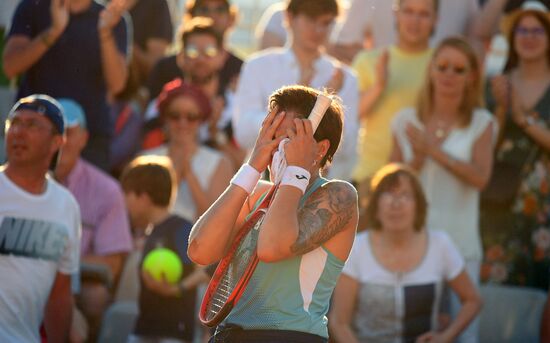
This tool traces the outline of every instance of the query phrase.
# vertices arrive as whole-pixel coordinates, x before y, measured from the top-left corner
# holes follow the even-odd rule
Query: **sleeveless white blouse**
[[[466,260],[475,260],[480,261],[482,257],[482,250],[479,229],[479,199],[480,191],[474,187],[467,184],[432,159],[428,158],[419,173],[419,177],[425,191],[428,202],[427,228],[444,230],[449,234]],[[452,129],[442,144],[442,150],[456,160],[469,162],[472,158],[473,148],[476,141],[489,125],[494,122],[494,138],[496,139],[497,124],[490,112],[484,109],[476,109],[473,114],[471,122],[468,127]],[[413,158],[413,150],[406,134],[406,127],[410,123],[421,129],[425,128],[416,115],[416,108],[407,108],[397,114],[392,124],[392,131],[401,150],[404,161],[409,163]]]

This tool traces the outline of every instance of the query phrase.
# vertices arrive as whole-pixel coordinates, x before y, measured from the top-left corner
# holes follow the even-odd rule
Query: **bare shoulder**
[[[325,197],[329,204],[334,210],[338,212],[344,209],[353,207],[357,206],[358,202],[358,195],[357,191],[353,185],[348,182],[340,180],[332,180],[323,185],[320,189],[321,191],[318,197]]]
[[[357,192],[353,186],[349,183],[343,181],[335,180],[327,183],[318,189],[309,197],[304,205],[299,211],[298,215],[299,221],[299,238],[292,247],[293,254],[304,254],[327,242],[333,238],[344,232],[348,232],[354,236],[358,218],[358,199]]]
[[[339,180],[333,180],[326,183],[314,192],[307,200],[303,208],[309,207],[316,207],[322,204],[324,208],[335,213],[339,213],[346,210],[351,210],[358,206],[358,196],[357,191],[354,186],[347,182]]]

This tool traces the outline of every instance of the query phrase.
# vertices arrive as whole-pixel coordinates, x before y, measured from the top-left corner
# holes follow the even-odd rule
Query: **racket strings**
[[[248,268],[253,257],[256,252],[257,243],[259,231],[257,230],[261,223],[264,216],[259,216],[259,217],[253,228],[246,234],[240,242],[221,277],[218,285],[213,294],[210,302],[207,307],[207,318],[208,320],[217,315],[228,301],[238,284],[242,279]]]
[[[267,212],[267,208],[271,201],[276,191],[277,187],[272,187],[255,211],[248,219],[235,238],[229,252],[220,262],[204,296],[199,316],[201,321],[207,326],[212,327],[216,325],[222,321],[240,298],[244,292],[258,262],[257,254],[257,244],[259,236],[259,229]]]

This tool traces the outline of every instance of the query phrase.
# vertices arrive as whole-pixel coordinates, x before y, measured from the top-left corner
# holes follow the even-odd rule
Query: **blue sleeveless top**
[[[321,246],[303,255],[293,257],[273,263],[265,263],[260,261],[249,283],[240,300],[222,324],[234,324],[250,330],[291,330],[309,333],[328,338],[327,321],[326,314],[328,310],[331,295],[344,263],[325,248]],[[319,177],[301,199],[299,206],[301,208],[309,196],[319,187],[329,181],[323,178]]]

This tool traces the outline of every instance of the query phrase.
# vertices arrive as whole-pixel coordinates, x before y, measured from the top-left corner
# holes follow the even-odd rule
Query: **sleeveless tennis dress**
[[[326,314],[328,310],[330,298],[344,263],[322,246],[304,255],[294,257],[273,263],[264,263],[260,261],[242,297],[221,325],[236,325],[246,330],[290,330],[308,333],[327,338],[328,334]],[[319,177],[301,199],[299,207],[303,206],[306,200],[315,190],[329,181]]]

